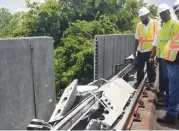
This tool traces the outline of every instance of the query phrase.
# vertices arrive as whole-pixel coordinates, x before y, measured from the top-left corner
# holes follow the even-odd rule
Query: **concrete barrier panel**
[[[127,40],[127,36],[126,35],[122,35],[120,46],[120,50],[121,52],[120,51],[121,59],[122,60],[120,60],[123,65],[125,59],[127,56],[127,44],[128,46]]]
[[[119,36],[115,35],[113,37],[113,74],[115,74],[115,67],[118,63],[118,59],[120,55],[119,56],[118,47],[118,37]]]
[[[46,121],[48,121],[49,120],[52,113],[55,108],[56,99],[55,88],[54,70],[53,59],[54,61],[53,51],[54,47],[53,46],[53,39],[48,37],[43,37],[41,38],[31,39],[32,51],[32,55],[33,73],[35,94],[36,110],[36,114],[38,119],[42,119]]]
[[[0,90],[0,130],[25,130],[30,121],[34,118],[47,118],[51,113],[53,106],[54,108],[55,93],[53,73],[53,43],[52,38],[46,37],[38,38],[22,38],[4,39],[0,39],[0,85],[1,83]]]
[[[113,70],[113,37],[109,35],[108,35],[106,36],[105,37],[105,48],[104,52],[105,50],[104,61],[104,78],[108,79],[109,78],[112,76]]]
[[[32,75],[31,64],[31,53],[30,46],[27,41],[28,40],[21,40],[19,39],[15,40],[11,39],[13,40],[0,40],[0,72],[1,70],[0,87],[0,129],[3,130],[12,130],[10,129],[16,130],[25,129],[27,124],[35,117],[35,113],[33,91],[32,89],[33,85]]]
[[[129,49],[129,56],[130,54],[135,52],[135,37],[136,36],[132,35],[127,36],[130,38],[127,39],[128,41],[129,46],[130,44]]]
[[[97,39],[97,46],[98,44],[97,49],[97,62],[98,60],[97,64],[98,62],[97,66],[97,70],[98,74],[97,75],[97,79],[102,78],[104,78],[104,62],[103,64],[104,60],[104,56],[105,44],[104,45],[105,40],[104,38],[106,37],[103,36],[98,36]]]
[[[122,60],[121,62],[122,57],[121,53],[123,49],[121,47],[122,40],[122,36],[118,36],[117,39],[117,53],[118,57],[117,60],[117,64],[122,64]],[[124,54],[124,51],[123,52]]]

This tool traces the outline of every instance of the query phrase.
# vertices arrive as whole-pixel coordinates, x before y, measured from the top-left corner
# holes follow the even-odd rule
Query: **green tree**
[[[10,19],[11,21],[12,16],[8,9],[4,8],[0,8],[0,37],[5,37],[6,31],[7,33],[6,26],[8,26]]]
[[[148,7],[150,11],[150,17],[154,18],[154,17],[158,16],[157,11],[157,6],[155,5],[149,5]]]
[[[25,31],[25,28],[22,28],[23,23],[23,19],[22,18],[24,13],[22,12],[18,12],[14,14],[8,24],[5,28],[6,32],[4,32],[4,37],[21,37],[26,36],[23,34],[27,33]]]
[[[135,28],[136,20],[138,18],[136,18],[138,11],[141,6],[146,6],[147,4],[142,0],[98,0],[58,0],[60,1],[58,2],[64,6],[63,10],[65,10],[67,16],[72,22],[76,20],[85,20],[87,21],[98,20],[101,15],[107,15],[112,21],[116,23],[119,28],[122,32],[125,31],[130,31],[134,32]]]
[[[63,42],[63,46],[56,49],[55,50],[55,54],[56,74],[56,81],[57,87],[59,84],[62,88],[67,86],[74,78],[78,78],[80,83],[82,84],[86,84],[91,81],[92,81],[93,77],[93,41],[94,35],[101,34],[107,34],[120,33],[118,30],[117,26],[115,24],[110,22],[110,19],[106,16],[101,16],[98,22],[95,20],[90,22],[84,21],[80,21],[78,20],[70,25],[70,26],[64,33],[64,37],[62,40]]]
[[[60,20],[61,22],[61,7],[56,0],[45,0],[45,2],[41,4],[36,2],[30,3],[31,2],[27,1],[27,6],[29,9],[29,11],[27,12],[20,13],[20,12],[15,14],[14,17],[14,19],[12,20],[10,25],[13,27],[13,23],[16,23],[14,24],[19,26],[15,28],[14,28],[12,33],[8,32],[14,37],[21,36],[27,37],[25,36],[51,36],[54,38],[55,42],[55,46],[57,46],[57,45],[60,41],[61,36],[62,36]]]

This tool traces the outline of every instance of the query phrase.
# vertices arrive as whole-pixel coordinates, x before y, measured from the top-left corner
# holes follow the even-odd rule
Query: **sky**
[[[11,13],[14,13],[18,11],[25,11],[26,9],[26,5],[25,0],[0,0],[0,8],[3,7],[5,7],[9,9]],[[144,0],[146,1],[150,4],[154,4],[158,5],[162,3],[167,3],[171,8],[172,6],[175,1],[176,0]],[[44,1],[42,0],[37,0],[40,1]]]
[[[168,4],[171,8],[172,6],[175,1],[176,0],[146,0],[144,1],[148,1],[149,4],[154,4],[158,5],[162,3],[165,3]]]
[[[26,5],[25,0],[0,0],[0,8],[3,7],[8,8],[12,14],[13,13],[19,11],[26,10]]]
[[[158,5],[164,3],[168,4],[171,8],[170,13],[171,11],[171,15],[173,19],[177,19],[173,11],[172,7],[174,3],[176,0],[144,0],[146,1],[150,4],[154,4]]]
[[[0,0],[0,8],[3,7],[8,8],[12,14],[13,13],[14,13],[18,11],[23,11],[28,10],[26,8],[26,4],[25,0]],[[42,2],[44,0],[30,0],[33,1],[38,1]]]

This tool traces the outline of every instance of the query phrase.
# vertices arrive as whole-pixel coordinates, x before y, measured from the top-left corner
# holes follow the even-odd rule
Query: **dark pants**
[[[169,102],[168,107],[167,114],[174,116],[177,116],[178,114],[179,98],[179,65],[172,63],[168,64],[167,65],[168,72],[169,84]]]
[[[151,83],[155,82],[156,76],[155,70],[154,63],[149,63],[148,61],[150,57],[151,53],[152,52],[148,52],[142,53],[138,51],[137,60],[137,81],[140,82],[141,82],[144,77],[144,67],[146,62],[147,64],[147,73],[149,82]]]
[[[159,60],[159,92],[162,93],[166,92],[167,97],[167,101],[168,101],[169,91],[169,83],[168,74],[166,60],[165,60],[161,58]]]

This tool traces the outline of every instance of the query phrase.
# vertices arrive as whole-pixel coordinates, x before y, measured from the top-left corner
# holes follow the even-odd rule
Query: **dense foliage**
[[[85,84],[92,81],[93,71],[93,41],[94,35],[101,34],[128,33],[134,33],[136,24],[139,20],[137,16],[138,9],[142,6],[146,6],[148,5],[142,1],[144,0],[59,0],[58,2],[55,0],[47,0],[43,3],[34,2],[32,3],[28,0],[25,2],[27,3],[28,11],[24,12],[18,12],[14,14],[11,14],[8,9],[2,8],[0,10],[0,37],[15,37],[38,36],[51,36],[55,39],[54,48],[55,56],[54,60],[55,66],[55,80],[58,93],[70,83],[74,78],[78,78],[81,84]],[[149,8],[152,13],[151,17],[156,17],[156,6],[150,4]]]

